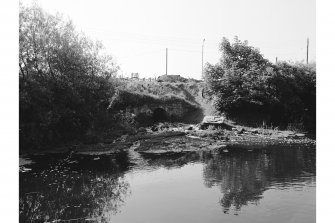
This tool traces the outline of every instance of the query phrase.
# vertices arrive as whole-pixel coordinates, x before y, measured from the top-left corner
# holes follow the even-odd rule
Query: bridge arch
[[[169,116],[168,112],[164,109],[160,107],[153,109],[153,115],[152,113],[153,120],[154,122],[163,121],[167,121],[169,120]]]
[[[159,97],[125,91],[118,90],[112,98],[108,108],[111,112],[116,113],[122,110],[132,113],[140,120],[140,119],[146,122],[150,120],[153,121],[179,121],[194,122],[195,118],[193,117],[203,117],[203,113],[201,107],[186,100],[185,99],[173,96],[165,96]]]

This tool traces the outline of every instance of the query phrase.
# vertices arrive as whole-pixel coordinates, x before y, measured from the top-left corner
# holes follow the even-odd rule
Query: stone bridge
[[[128,112],[133,113],[136,117],[146,119],[151,119],[151,121],[175,121],[198,122],[203,117],[202,113],[202,109],[197,105],[185,100],[185,99],[173,96],[158,97],[147,95],[122,91],[117,91],[113,97],[109,106],[109,109],[113,112],[124,111]]]

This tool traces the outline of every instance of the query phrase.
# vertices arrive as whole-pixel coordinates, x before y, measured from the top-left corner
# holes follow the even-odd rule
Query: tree
[[[43,9],[36,4],[31,7],[20,6],[19,25],[19,43],[20,47],[19,56],[20,75],[24,76],[35,73],[39,74],[56,76],[63,75],[71,76],[75,73],[80,73],[80,75],[87,74],[102,76],[106,75],[111,76],[115,75],[118,67],[115,65],[111,56],[102,53],[103,45],[99,42],[93,42],[84,35],[77,32],[71,20],[65,20],[59,15],[51,15],[43,11]]]
[[[27,7],[20,5],[19,24],[19,76],[20,116],[20,146],[26,147],[40,145],[44,142],[48,144],[53,141],[72,140],[84,134],[89,129],[95,127],[95,122],[103,113],[105,115],[109,100],[114,93],[114,85],[112,79],[116,74],[118,67],[114,62],[112,57],[103,51],[103,45],[99,42],[94,42],[81,33],[77,32],[71,20],[64,20],[62,16],[49,14],[36,4]]]
[[[280,126],[284,128],[293,124],[299,128],[311,131],[315,131],[316,73],[315,66],[308,66],[297,63],[295,64],[284,62],[273,65],[261,55],[259,50],[247,45],[247,41],[242,42],[235,36],[234,43],[230,43],[225,37],[219,47],[222,54],[219,62],[215,65],[207,64],[205,71],[205,79],[215,97],[215,103],[217,110],[224,113],[229,117],[240,121],[244,124],[249,124],[257,126],[265,122]]]
[[[295,128],[307,130],[311,132],[315,132],[316,122],[316,75],[315,64],[312,66],[299,63],[293,63],[281,62],[276,65],[274,75],[269,78],[268,84],[274,90],[272,94],[277,98],[276,103],[273,103],[272,115],[276,122],[289,124]]]
[[[236,36],[232,44],[224,37],[220,45],[220,50],[222,54],[221,58],[218,64],[214,65],[207,64],[205,72],[207,82],[212,90],[216,95],[216,106],[219,111],[228,113],[228,115],[237,111],[253,108],[257,108],[271,100],[267,94],[267,87],[266,83],[267,77],[271,75],[273,70],[271,64],[260,54],[259,50],[249,46],[247,41],[241,42]]]

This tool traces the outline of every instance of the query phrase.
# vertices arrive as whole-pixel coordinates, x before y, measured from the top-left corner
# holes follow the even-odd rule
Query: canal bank
[[[71,153],[90,154],[94,155],[99,154],[107,154],[134,149],[140,152],[153,153],[176,152],[183,152],[205,150],[210,150],[223,149],[227,146],[236,146],[248,148],[266,148],[269,146],[290,146],[292,145],[306,147],[315,149],[316,145],[316,140],[303,134],[292,131],[282,131],[274,129],[251,128],[240,126],[236,126],[230,130],[220,128],[210,127],[202,130],[200,125],[192,125],[180,123],[159,123],[145,128],[143,127],[137,129],[135,133],[126,133],[116,137],[107,138],[97,143],[74,143],[60,147],[41,151],[37,150],[24,151],[19,154],[22,159],[27,155],[32,154],[63,153]]]

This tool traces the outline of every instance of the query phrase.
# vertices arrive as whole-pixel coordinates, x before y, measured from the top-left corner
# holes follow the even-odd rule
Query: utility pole
[[[166,76],[168,73],[168,48],[166,48]]]
[[[277,65],[277,60],[278,58],[276,56],[276,63]]]
[[[309,47],[309,38],[307,38],[307,56],[306,61],[308,65],[308,61]]]
[[[203,39],[202,46],[202,77],[204,80],[203,67],[203,57],[204,45],[205,39]]]

